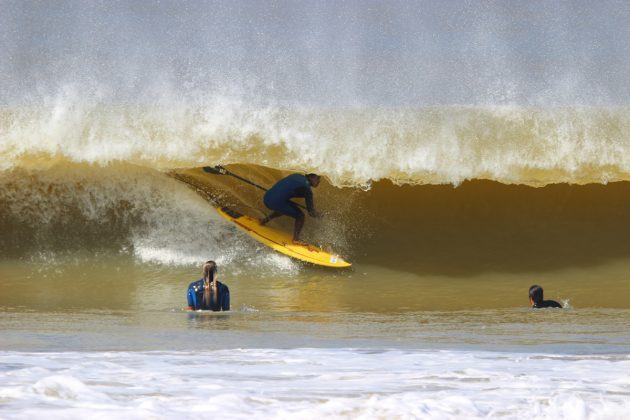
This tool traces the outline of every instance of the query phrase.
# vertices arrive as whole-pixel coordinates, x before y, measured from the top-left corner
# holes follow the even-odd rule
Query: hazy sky
[[[85,94],[112,100],[151,100],[166,92],[185,95],[221,91],[238,91],[261,100],[350,106],[504,103],[537,104],[630,104],[630,1],[454,1],[444,0],[420,1],[181,1],[0,0],[0,96],[2,102],[33,101],[72,86]]]

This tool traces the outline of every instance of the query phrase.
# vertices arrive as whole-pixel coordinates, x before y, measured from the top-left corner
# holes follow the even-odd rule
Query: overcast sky
[[[454,1],[444,0],[420,1],[182,1],[0,0],[0,100],[10,103],[52,95],[72,84],[90,96],[97,90],[109,100],[123,101],[156,98],[161,90],[186,96],[192,92],[212,94],[218,90],[237,91],[262,99],[290,103],[354,106],[415,106],[441,104],[630,104],[630,1]]]

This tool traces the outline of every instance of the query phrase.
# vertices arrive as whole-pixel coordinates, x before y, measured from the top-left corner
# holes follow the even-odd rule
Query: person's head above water
[[[529,297],[530,305],[540,305],[543,300],[543,288],[538,285],[534,285],[529,288]]]
[[[204,262],[203,269],[203,278],[205,282],[206,283],[210,283],[215,281],[217,270],[217,266],[215,262],[211,260]]]
[[[553,300],[544,300],[543,292],[543,288],[538,285],[534,285],[529,288],[529,303],[532,308],[563,308],[563,305]]]
[[[306,176],[309,182],[312,187],[316,187],[319,185],[321,178],[320,176],[314,173],[310,173],[306,175]]]

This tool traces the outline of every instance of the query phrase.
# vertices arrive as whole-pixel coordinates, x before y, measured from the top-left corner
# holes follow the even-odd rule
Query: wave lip
[[[62,100],[45,106],[4,110],[0,112],[0,157],[4,169],[45,167],[60,161],[83,162],[107,165],[117,160],[161,170],[233,163],[260,165],[283,170],[313,171],[323,174],[336,186],[367,187],[374,181],[387,179],[399,184],[459,184],[465,180],[484,179],[505,183],[538,186],[556,183],[586,184],[630,180],[630,113],[624,107],[610,108],[581,107],[531,108],[502,106],[468,107],[431,107],[415,109],[320,109],[297,107],[257,106],[237,100],[215,97],[203,102],[148,106],[95,106],[71,100]]]

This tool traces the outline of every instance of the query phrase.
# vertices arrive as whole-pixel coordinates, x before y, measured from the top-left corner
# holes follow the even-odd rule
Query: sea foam
[[[93,415],[117,418],[194,418],[217,414],[231,418],[311,418],[315,417],[346,418],[398,417],[403,418],[568,418],[620,418],[630,414],[630,360],[627,355],[590,356],[493,352],[354,349],[326,349],[299,348],[290,350],[274,349],[240,349],[193,352],[163,352],[33,353],[5,352],[0,355],[3,367],[0,379],[0,397],[4,402],[0,410],[3,418],[25,418]],[[31,369],[39,365],[46,369]]]

